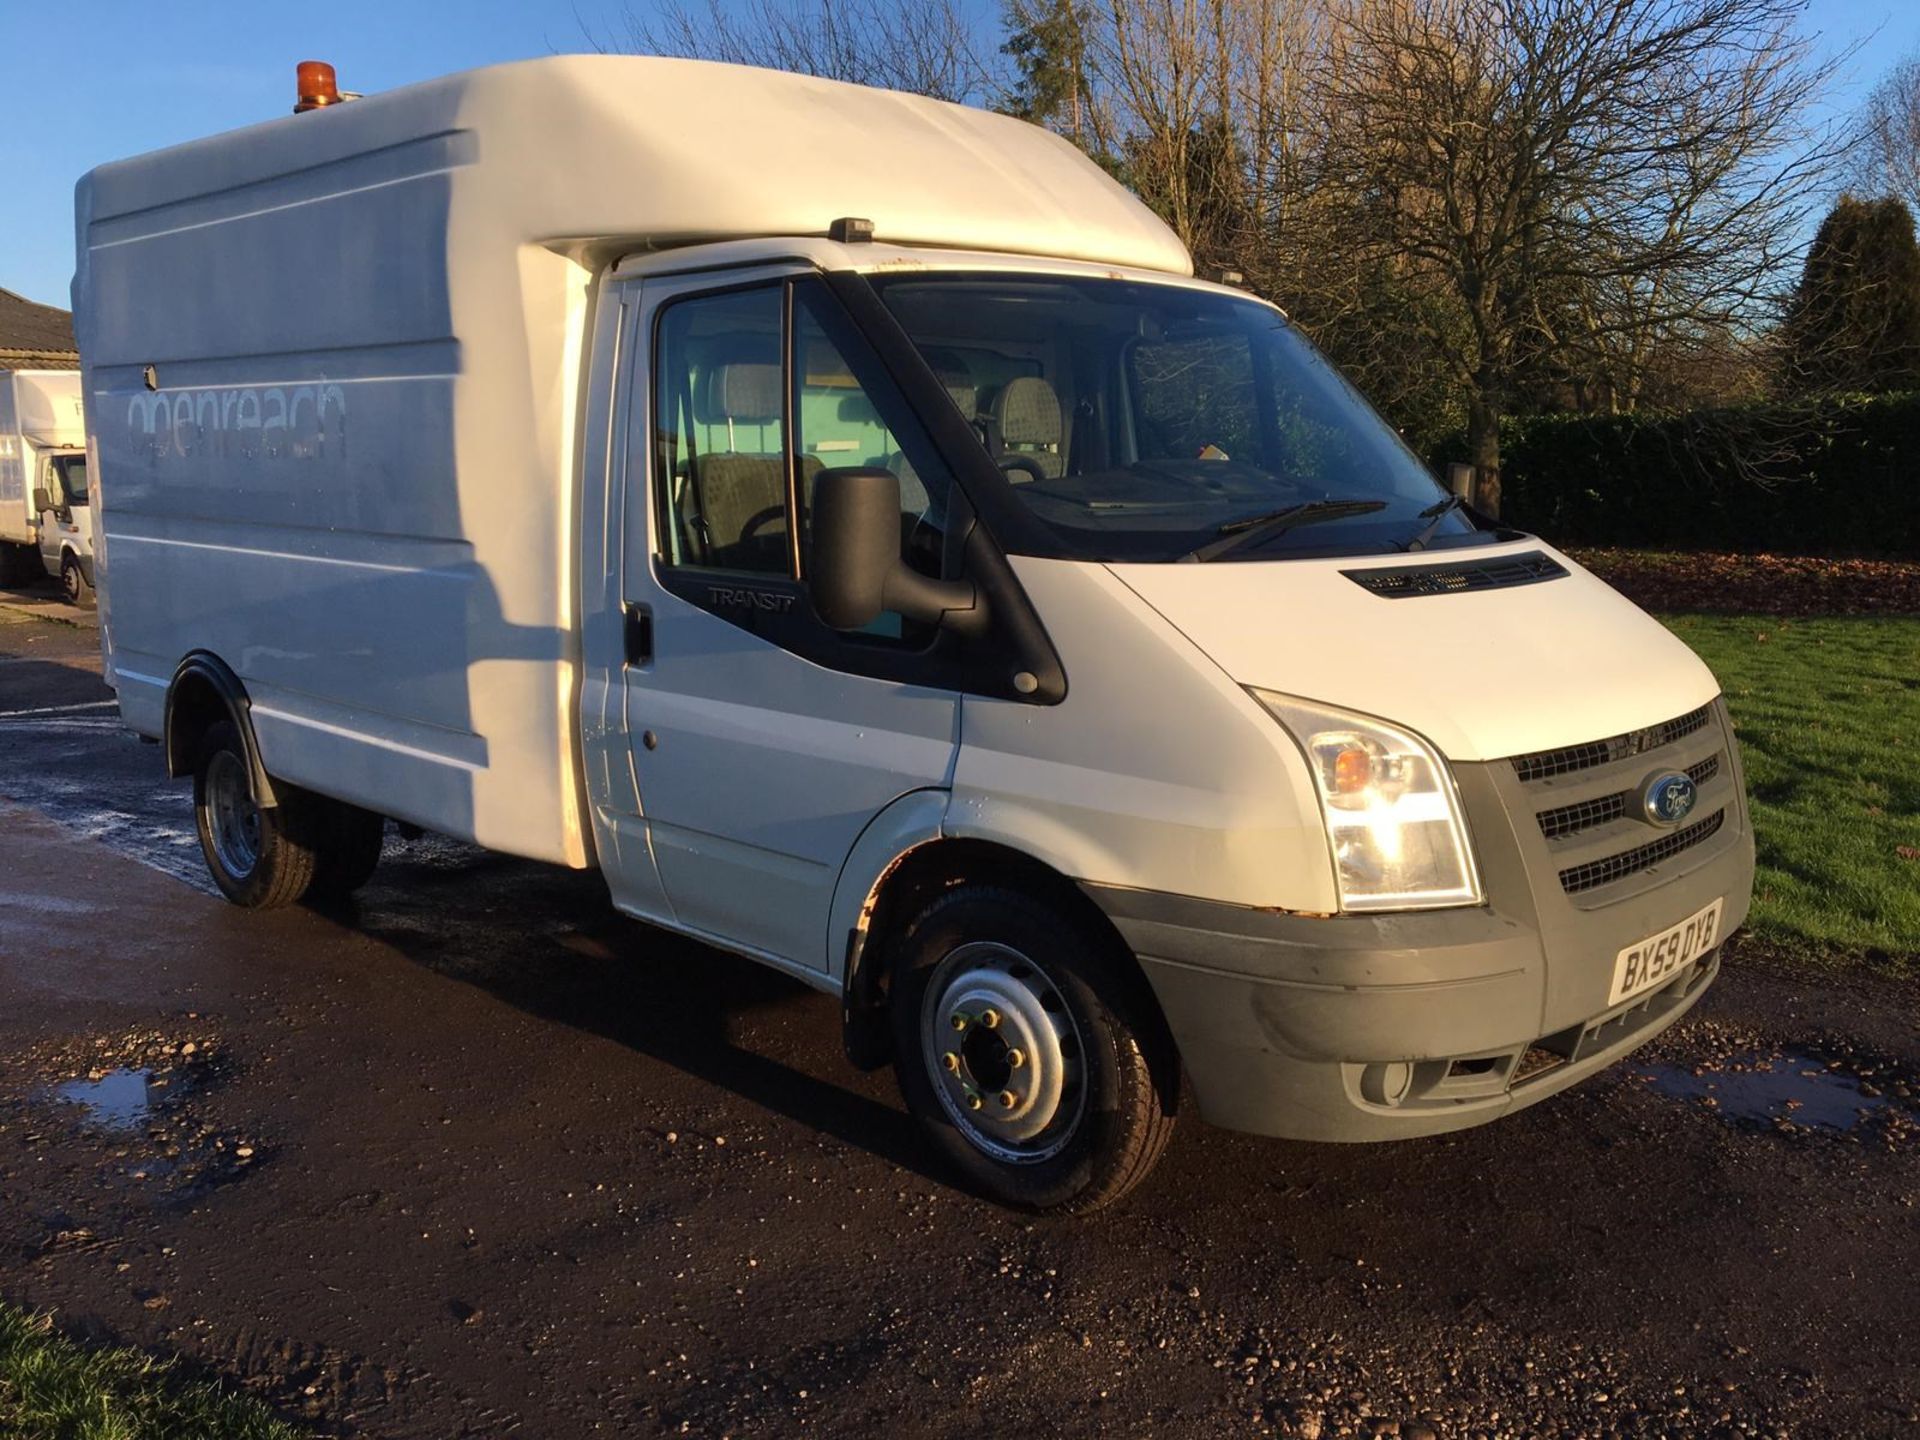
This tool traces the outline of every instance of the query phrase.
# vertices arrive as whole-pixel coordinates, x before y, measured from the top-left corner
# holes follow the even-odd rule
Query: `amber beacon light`
[[[344,98],[338,90],[334,67],[325,61],[306,60],[297,64],[297,102],[294,108],[296,114],[338,103]]]

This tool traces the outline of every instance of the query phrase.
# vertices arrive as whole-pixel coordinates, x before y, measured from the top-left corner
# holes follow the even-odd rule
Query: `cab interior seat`
[[[704,407],[708,445],[689,456],[689,478],[698,519],[700,550],[707,563],[721,568],[755,570],[783,569],[787,542],[786,493],[779,427],[783,414],[781,366],[776,362],[734,360],[714,365],[708,372]]]
[[[1008,380],[994,396],[990,414],[992,431],[1001,455],[1025,457],[1049,479],[1058,478],[1064,471],[1062,410],[1058,395],[1050,381],[1037,376],[1018,376]],[[1015,484],[1034,479],[1032,472],[1023,466],[1009,469],[1009,477]]]

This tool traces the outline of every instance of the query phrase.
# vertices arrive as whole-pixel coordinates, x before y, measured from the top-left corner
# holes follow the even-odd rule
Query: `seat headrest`
[[[780,419],[782,414],[781,367],[776,363],[742,361],[718,365],[712,371],[709,385],[708,408],[715,419],[747,424],[766,424]]]
[[[1062,419],[1058,398],[1050,383],[1040,377],[1022,376],[1011,380],[1001,388],[993,403],[993,414],[1003,441],[1009,445],[1039,445],[1058,447],[1062,436]]]

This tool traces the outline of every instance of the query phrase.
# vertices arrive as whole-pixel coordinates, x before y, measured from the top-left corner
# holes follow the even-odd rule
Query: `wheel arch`
[[[60,563],[63,571],[69,562],[76,568],[89,588],[96,587],[96,582],[92,556],[81,548],[76,542],[62,538],[60,554]]]
[[[202,742],[208,730],[222,719],[232,721],[245,751],[256,803],[264,809],[279,804],[273,783],[264,766],[250,717],[250,699],[240,678],[224,661],[210,652],[196,651],[186,656],[176,668],[168,686],[164,716],[163,748],[169,775],[176,778],[191,774]]]
[[[887,990],[893,942],[912,919],[940,892],[963,885],[993,885],[1014,889],[1054,905],[1105,941],[1123,978],[1154,1017],[1170,1053],[1177,1053],[1158,1000],[1131,950],[1107,916],[1075,881],[1027,851],[996,840],[935,834],[920,839],[895,854],[869,885],[855,924],[846,929],[842,991],[843,1038],[849,1060],[861,1069],[877,1069],[891,1060],[891,1031],[886,1019]]]

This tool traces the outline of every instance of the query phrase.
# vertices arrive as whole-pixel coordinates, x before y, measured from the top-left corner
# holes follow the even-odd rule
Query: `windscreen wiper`
[[[1446,516],[1465,505],[1464,497],[1457,494],[1449,494],[1442,500],[1420,511],[1417,518],[1429,521],[1404,547],[1409,552],[1423,550]]]
[[[1178,558],[1183,562],[1208,562],[1280,534],[1299,525],[1375,512],[1385,508],[1386,502],[1375,500],[1334,500],[1326,499],[1290,505],[1275,511],[1228,521],[1216,530],[1216,538]]]

